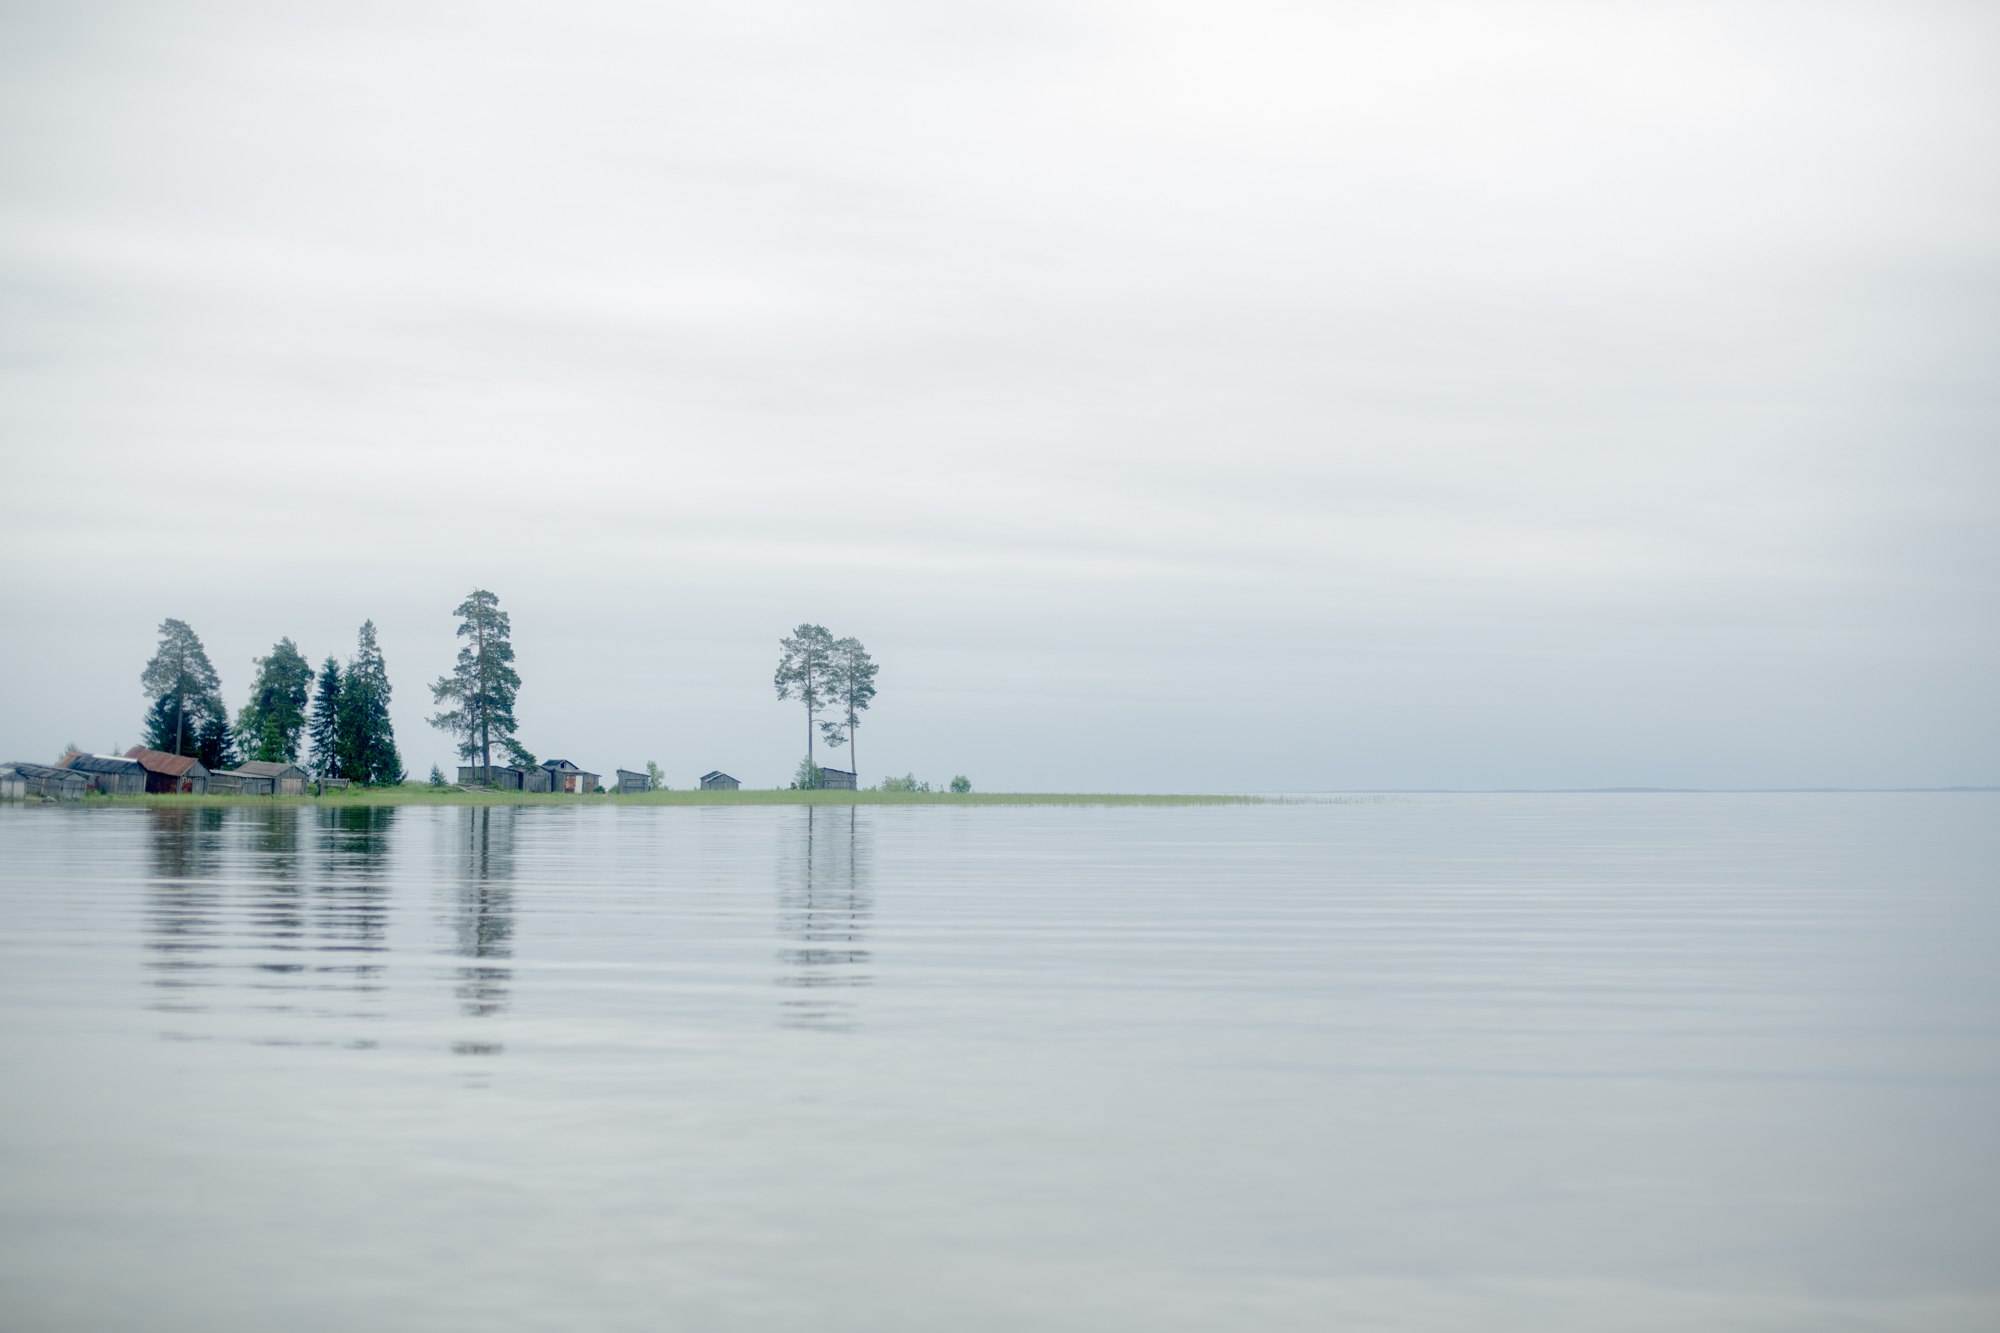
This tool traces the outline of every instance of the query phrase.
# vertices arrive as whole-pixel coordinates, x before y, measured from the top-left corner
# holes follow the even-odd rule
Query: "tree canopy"
[[[874,682],[878,667],[857,638],[845,637],[830,644],[827,672],[827,691],[829,702],[840,716],[819,724],[824,742],[834,749],[845,743],[850,749],[850,770],[859,773],[855,736],[861,713],[867,709],[876,693]]]
[[[298,760],[315,673],[288,636],[277,643],[269,656],[252,659],[259,670],[252,686],[250,700],[239,714],[234,731],[251,760],[291,763]]]

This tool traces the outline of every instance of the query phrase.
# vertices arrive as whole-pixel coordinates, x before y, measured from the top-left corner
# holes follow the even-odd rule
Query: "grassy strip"
[[[1293,803],[1297,800],[1243,795],[1162,795],[1067,793],[986,793],[757,790],[652,792],[640,795],[584,795],[438,789],[418,782],[397,787],[352,789],[316,797],[280,797],[156,794],[108,797],[92,793],[82,804],[93,806],[225,807],[311,804],[330,807],[425,805],[491,806],[496,805],[614,805],[618,806],[915,805],[976,806],[1009,805],[1177,806]]]

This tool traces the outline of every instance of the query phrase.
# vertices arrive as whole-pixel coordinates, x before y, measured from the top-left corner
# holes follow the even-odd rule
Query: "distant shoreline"
[[[363,807],[424,805],[480,807],[501,806],[624,806],[921,805],[959,806],[998,805],[1217,805],[1319,803],[1322,798],[1243,795],[1145,795],[1137,794],[882,792],[837,790],[667,790],[632,795],[465,791],[416,783],[394,788],[349,789],[320,796],[264,796],[172,794],[90,795],[80,800],[55,802],[66,807],[103,808],[148,806],[177,808],[298,806]],[[1325,803],[1356,803],[1360,798],[1327,797]]]

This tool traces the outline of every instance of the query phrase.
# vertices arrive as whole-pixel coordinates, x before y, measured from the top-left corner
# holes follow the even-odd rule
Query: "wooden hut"
[[[97,791],[112,795],[142,795],[147,789],[148,775],[146,769],[135,760],[122,756],[113,755],[72,753],[65,756],[58,766],[84,773]]]
[[[210,771],[207,790],[209,794],[256,796],[272,796],[276,794],[276,783],[273,777],[248,771],[241,767],[235,770]]]
[[[492,785],[503,790],[524,790],[527,773],[518,767],[495,765],[489,770],[483,765],[459,766],[458,781],[461,785],[480,785],[487,781],[486,775],[490,772]]]
[[[700,788],[704,790],[740,790],[740,781],[729,775],[718,770],[704,774],[700,780]]]
[[[552,792],[582,794],[590,793],[599,785],[600,775],[583,770],[567,760],[549,760],[540,766],[549,773]]]
[[[615,770],[618,794],[642,794],[651,790],[651,782],[649,774],[619,769]]]
[[[23,761],[14,761],[0,767],[0,794],[14,797],[76,800],[82,798],[94,785],[89,775],[72,769]]]
[[[850,772],[829,768],[821,768],[819,787],[824,790],[857,790],[857,774]]]
[[[146,791],[151,793],[205,794],[209,770],[195,757],[176,755],[136,746],[127,752],[127,757],[138,762],[147,772]]]
[[[241,764],[233,771],[240,774],[268,779],[272,782],[272,790],[266,794],[282,796],[291,795],[304,795],[309,777],[305,769],[295,764],[271,761],[252,761]]]

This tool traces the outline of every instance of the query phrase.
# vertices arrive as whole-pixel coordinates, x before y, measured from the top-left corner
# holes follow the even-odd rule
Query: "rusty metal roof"
[[[196,757],[175,755],[135,746],[127,752],[127,757],[138,762],[149,771],[173,777],[182,777],[197,769],[204,775],[208,772]]]

